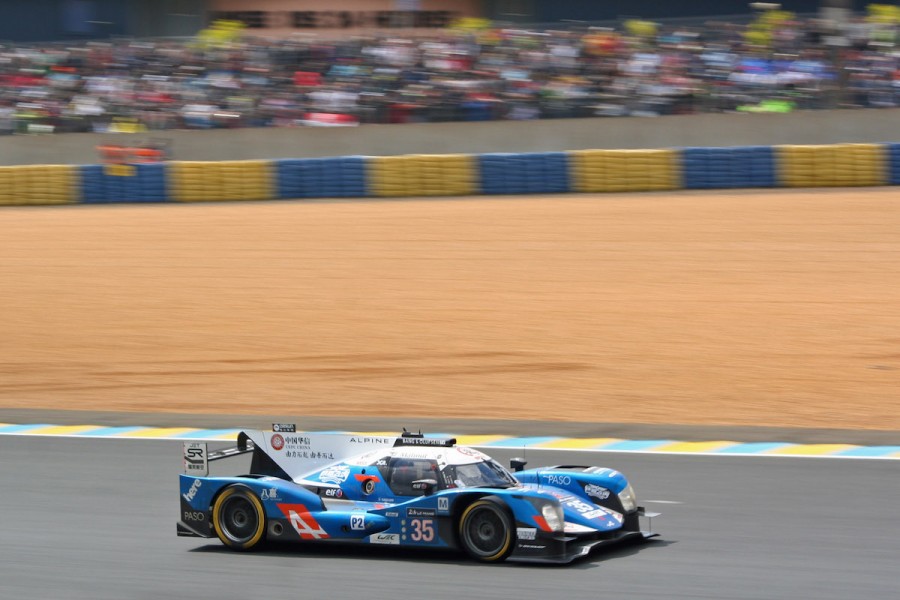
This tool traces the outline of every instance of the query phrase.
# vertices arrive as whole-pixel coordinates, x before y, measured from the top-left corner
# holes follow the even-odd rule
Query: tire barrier
[[[52,205],[78,202],[80,198],[78,167],[71,165],[31,165],[27,166],[0,166],[0,205]]]
[[[273,199],[277,188],[274,184],[272,162],[268,160],[249,160],[247,161],[228,161],[212,162],[176,161],[167,163],[167,175],[170,191],[170,199],[177,202],[266,200]]]
[[[877,144],[839,144],[837,145],[807,146],[784,145],[775,147],[777,158],[779,181],[783,187],[823,187],[876,186],[888,184],[888,158],[886,146]]]
[[[569,170],[567,154],[562,152],[547,153],[504,154],[500,153],[478,155],[481,191],[485,194],[565,193],[569,191]]]
[[[685,189],[705,189],[900,185],[900,143],[883,144],[842,144],[823,146],[775,146],[633,150],[589,150],[565,152],[464,155],[411,155],[376,157],[353,156],[326,158],[205,162],[175,161],[171,162],[75,166],[63,165],[0,166],[0,205],[22,205],[82,203],[232,201],[317,198],[461,196],[479,194],[543,194],[654,191]]]
[[[303,198],[354,197],[367,197],[367,162],[365,157],[348,157],[275,160],[278,198],[283,199]]]
[[[120,203],[163,202],[167,201],[165,164],[160,163],[148,163],[131,165],[88,165],[80,167],[81,185],[81,202],[90,204],[103,203]]]
[[[380,197],[439,196],[448,196],[471,195],[479,192],[477,166],[478,164],[474,155],[453,154],[451,155],[414,155],[379,157],[368,158],[370,195]]]
[[[761,146],[759,147],[712,148],[685,148],[682,152],[682,169],[685,189],[765,188],[777,185],[773,152],[771,147]]]
[[[681,167],[679,157],[680,151],[671,149],[657,150],[590,150],[570,152],[570,178],[572,190],[578,192],[620,192],[672,190],[682,188]]]
[[[894,143],[892,144],[888,144],[888,159],[889,179],[888,183],[891,185],[900,185],[900,143]]]

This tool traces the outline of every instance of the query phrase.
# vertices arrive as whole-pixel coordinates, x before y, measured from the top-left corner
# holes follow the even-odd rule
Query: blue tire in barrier
[[[299,198],[344,197],[365,197],[367,187],[365,158],[357,156],[344,157],[297,159],[285,159],[276,161],[276,172],[278,197],[282,199]]]
[[[531,153],[517,154],[495,153],[477,155],[480,181],[480,191],[485,194],[520,194],[561,193],[569,191],[569,180],[567,156],[559,151],[548,153]]]
[[[891,185],[900,185],[900,143],[892,143],[887,145],[888,147],[888,168],[889,172],[888,181]]]
[[[86,165],[79,167],[81,202],[90,204],[109,203],[162,202],[167,201],[166,176],[166,166],[161,163],[146,163],[134,165],[122,165],[123,169],[117,174],[104,165]]]
[[[682,169],[685,189],[711,189],[772,187],[775,183],[774,155],[769,147],[737,147],[733,148],[684,148],[681,153]]]

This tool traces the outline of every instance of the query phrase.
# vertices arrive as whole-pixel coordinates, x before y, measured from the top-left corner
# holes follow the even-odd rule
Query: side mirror
[[[510,461],[510,468],[515,472],[522,471],[527,464],[527,461],[522,458],[512,458]]]
[[[411,485],[412,489],[416,491],[421,491],[426,496],[433,494],[435,489],[437,485],[437,481],[434,479],[422,479],[413,481]]]

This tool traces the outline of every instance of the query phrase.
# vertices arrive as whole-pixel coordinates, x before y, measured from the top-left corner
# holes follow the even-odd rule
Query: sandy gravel
[[[277,414],[486,417],[636,423],[727,424],[900,430],[900,189],[879,189],[581,196],[404,201],[21,208],[0,208],[0,408],[25,408]]]

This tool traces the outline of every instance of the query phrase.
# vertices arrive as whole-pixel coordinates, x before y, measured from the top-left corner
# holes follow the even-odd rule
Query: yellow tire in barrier
[[[591,150],[570,152],[570,172],[573,191],[584,192],[615,192],[664,190],[677,189],[681,187],[678,151],[669,149],[655,150]]]
[[[782,185],[789,187],[865,186],[887,185],[887,147],[879,144],[837,144],[804,146],[784,145],[775,147],[779,178]]]
[[[80,196],[80,182],[77,171],[78,167],[73,165],[30,165],[26,166],[10,166],[0,167],[0,205],[42,205],[65,204],[77,202]]]
[[[411,178],[410,174],[412,161],[406,156],[386,156],[384,157],[373,157],[368,160],[369,175],[371,183],[371,191],[373,195],[380,197],[401,197],[415,194],[410,189]]]
[[[180,202],[266,200],[275,198],[275,177],[271,162],[267,160],[248,160],[242,161],[199,162],[193,161],[176,161],[169,163],[169,176],[170,192],[173,200]]]
[[[371,193],[376,196],[383,197],[472,195],[477,191],[476,159],[470,155],[456,154],[458,155],[411,155],[370,158],[368,162]]]

